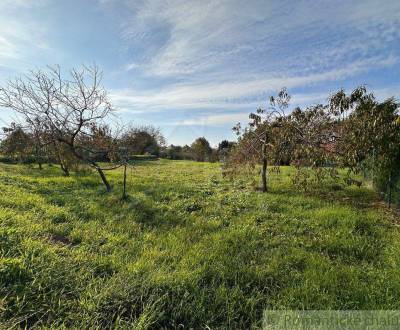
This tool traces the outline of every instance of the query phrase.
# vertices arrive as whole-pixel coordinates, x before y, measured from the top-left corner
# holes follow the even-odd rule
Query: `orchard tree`
[[[267,109],[259,108],[256,113],[251,113],[249,117],[252,121],[242,130],[240,123],[233,128],[239,137],[239,143],[230,159],[230,163],[240,168],[241,164],[249,164],[254,167],[257,163],[261,163],[261,189],[264,193],[268,190],[267,181],[267,168],[269,164],[276,166],[293,163],[299,167],[308,167],[317,168],[333,162],[329,160],[335,157],[334,149],[328,147],[335,143],[337,135],[335,131],[334,119],[330,115],[326,106],[316,105],[303,110],[297,108],[286,115],[287,109],[289,105],[290,97],[284,87],[275,97],[271,95]]]
[[[33,160],[37,163],[40,170],[42,169],[42,165],[45,160],[46,154],[48,152],[49,144],[50,144],[45,131],[43,128],[43,123],[36,120],[31,123],[25,122],[23,126],[22,124],[11,123],[10,127],[4,127],[3,130],[7,137],[8,148],[13,148],[20,149],[20,153],[22,153],[21,147],[25,143],[26,145],[24,149],[25,155],[20,155],[20,159],[29,157],[33,162]],[[19,146],[16,145],[17,142]]]
[[[291,98],[284,87],[278,94],[277,97],[271,96],[269,100],[269,106],[266,108],[259,108],[256,112],[249,114],[250,122],[243,131],[240,123],[236,125],[233,129],[239,137],[239,144],[241,144],[237,150],[239,157],[231,158],[240,163],[249,162],[253,164],[261,158],[262,167],[261,172],[262,191],[265,192],[268,190],[267,183],[267,171],[268,161],[272,158],[270,152],[274,147],[274,132],[284,125],[286,119],[285,110],[288,106],[290,99]]]
[[[80,162],[71,152],[69,147],[64,144],[57,141],[51,138],[51,143],[47,151],[49,155],[49,158],[53,160],[59,164],[64,176],[70,176],[70,170],[78,170]]]
[[[392,97],[382,102],[378,102],[371,93],[368,93],[365,87],[361,86],[348,95],[342,90],[331,96],[330,101],[330,109],[333,114],[342,118],[340,133],[341,137],[337,144],[342,153],[342,165],[347,167],[356,172],[366,166],[371,168],[375,185],[381,190],[387,190],[389,205],[391,201],[392,188],[396,180],[399,180],[400,174],[400,135],[399,104]]]
[[[0,105],[11,109],[22,115],[25,119],[26,123],[31,125],[36,122],[41,123],[47,135],[54,145],[60,144],[67,147],[72,154],[79,160],[88,164],[98,172],[107,190],[111,191],[111,187],[104,173],[105,170],[115,168],[115,166],[104,168],[97,163],[94,156],[98,150],[93,150],[93,146],[87,142],[93,134],[93,126],[98,127],[112,113],[113,109],[107,97],[107,93],[101,86],[102,75],[97,66],[84,66],[80,69],[72,69],[68,76],[64,76],[59,67],[50,67],[45,71],[33,71],[23,78],[18,78],[10,82],[0,90]],[[113,146],[103,146],[105,150]]]
[[[32,139],[30,135],[25,132],[23,128],[19,125],[13,123],[8,127],[4,127],[3,129],[5,136],[1,143],[1,152],[10,157],[18,160],[21,164],[27,157],[31,153],[32,145]]]
[[[288,124],[284,136],[290,143],[291,162],[303,166],[307,166],[315,168],[329,164],[336,163],[338,154],[337,142],[340,136],[338,130],[338,126],[335,117],[332,117],[325,105],[318,104],[303,110],[297,108],[288,115]]]

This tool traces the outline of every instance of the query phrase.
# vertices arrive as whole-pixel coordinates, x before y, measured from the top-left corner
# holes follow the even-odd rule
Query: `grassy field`
[[[125,202],[120,201],[122,171],[108,173],[115,190],[107,195],[96,174],[61,176],[59,168],[46,166],[43,170],[14,165],[0,165],[0,327],[20,326],[84,328],[190,328],[235,329],[261,326],[263,309],[400,309],[400,237],[395,215],[387,211],[377,200],[375,193],[365,187],[348,187],[332,190],[328,187],[316,187],[307,193],[299,192],[292,186],[289,174],[293,170],[286,167],[281,175],[274,174],[271,180],[271,192],[264,194],[256,191],[244,180],[230,182],[222,179],[219,164],[161,160],[138,163],[128,174],[129,199]]]

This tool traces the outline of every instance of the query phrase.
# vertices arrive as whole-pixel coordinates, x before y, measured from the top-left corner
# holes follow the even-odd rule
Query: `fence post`
[[[124,166],[124,170],[123,185],[123,194],[122,199],[125,200],[126,200],[127,196],[126,191],[126,175],[127,163],[125,162]]]
[[[388,189],[389,187],[388,198],[388,205],[390,210],[391,206],[392,192],[392,174],[390,171],[389,178],[389,185]]]

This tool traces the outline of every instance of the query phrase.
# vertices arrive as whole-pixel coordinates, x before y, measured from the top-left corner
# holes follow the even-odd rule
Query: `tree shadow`
[[[44,164],[42,169],[39,169],[37,165],[27,164],[19,164],[1,163],[0,171],[1,171],[7,174],[29,176],[34,178],[55,177],[62,176],[62,172],[57,165],[52,165]]]
[[[165,162],[158,160],[160,159],[148,160],[149,159],[143,160],[139,159],[135,159],[130,161],[129,160],[129,164],[134,167],[138,167],[157,166],[165,166],[166,164]]]

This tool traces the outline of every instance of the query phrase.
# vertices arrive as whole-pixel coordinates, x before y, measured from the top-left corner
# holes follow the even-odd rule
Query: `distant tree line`
[[[159,129],[149,125],[147,126],[132,127],[125,128],[113,142],[121,155],[125,149],[125,156],[129,159],[135,159],[136,156],[146,156],[149,158],[155,158],[159,157],[174,160],[191,160],[201,162],[213,162],[224,161],[236,143],[225,140],[221,141],[217,148],[212,148],[206,138],[202,137],[197,138],[190,146],[165,145],[165,139]],[[0,142],[0,151],[3,161],[23,163],[37,163],[40,169],[43,163],[56,163],[61,165],[65,175],[69,175],[68,169],[78,170],[84,163],[80,162],[69,154],[67,149],[60,150],[60,146],[56,147],[51,144],[46,144],[42,146],[36,145],[34,136],[28,128],[22,127],[20,124],[12,123],[9,127],[3,127],[3,138]],[[112,131],[109,126],[105,125],[100,128],[98,128],[94,138],[104,141],[112,141]],[[111,162],[107,148],[99,148],[93,159],[98,162]],[[144,160],[147,157],[139,157]]]
[[[39,146],[36,143],[35,138],[29,128],[24,127],[20,124],[12,123],[9,127],[3,127],[3,138],[0,142],[0,152],[3,156],[2,161],[25,163],[37,163],[40,169],[44,162],[49,163],[62,163],[56,151],[61,151],[65,164],[65,168],[68,168],[68,164],[73,164],[73,159],[68,159],[68,150],[60,150],[60,146],[57,148],[50,143]],[[126,127],[120,134],[120,136],[113,141],[116,147],[121,152],[126,149],[126,156],[131,159],[139,155],[159,157],[165,147],[164,138],[158,129],[152,126]],[[112,131],[109,126],[105,125],[100,128],[97,128],[94,137],[104,144],[112,139]],[[111,162],[107,149],[99,147],[93,159],[99,162]]]
[[[161,155],[162,157],[174,160],[192,160],[200,162],[215,162],[222,161],[226,158],[230,151],[236,144],[235,142],[231,142],[227,140],[224,140],[220,142],[217,148],[212,148],[208,140],[203,137],[199,137],[190,145],[181,146],[171,145],[164,149]]]

